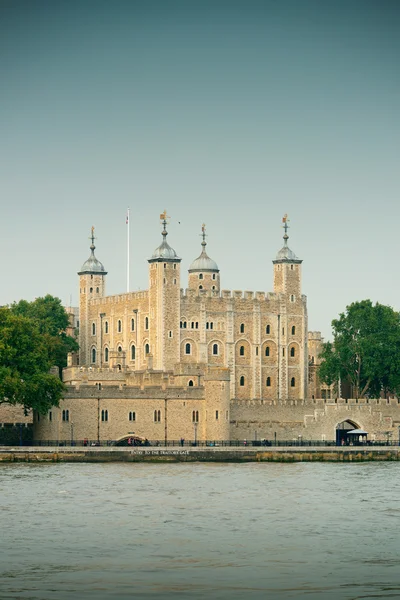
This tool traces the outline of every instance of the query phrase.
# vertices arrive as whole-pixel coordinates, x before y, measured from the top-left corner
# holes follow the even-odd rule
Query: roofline
[[[148,260],[149,263],[156,262],[180,262],[183,260],[179,257],[171,258],[155,257],[153,257],[149,259]]]
[[[93,271],[87,270],[89,271],[83,271],[76,273],[79,275],[90,274],[95,275],[99,275],[99,274],[103,275],[107,275],[107,272],[105,271]]]
[[[276,259],[271,262],[274,264],[287,263],[296,264],[300,264],[304,261],[301,259]]]
[[[197,269],[199,268],[191,269],[189,267],[188,271],[189,273],[196,272],[215,272],[219,273],[221,271],[218,269],[209,269],[211,268]]]

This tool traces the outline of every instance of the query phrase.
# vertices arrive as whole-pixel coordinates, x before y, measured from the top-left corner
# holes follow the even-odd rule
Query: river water
[[[142,598],[146,599],[205,598],[230,600],[282,598],[323,599],[400,598],[400,463],[332,464],[117,464],[108,464],[0,465],[0,599],[58,600],[85,599],[94,600]]]

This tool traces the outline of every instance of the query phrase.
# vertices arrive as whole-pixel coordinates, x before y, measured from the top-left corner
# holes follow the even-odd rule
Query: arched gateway
[[[346,420],[336,425],[336,444],[341,446],[343,442],[345,445],[348,441],[348,432],[355,429],[359,429],[361,427],[357,423],[351,420]]]

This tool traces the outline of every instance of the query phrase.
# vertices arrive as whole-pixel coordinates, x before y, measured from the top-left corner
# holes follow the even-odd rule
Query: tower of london
[[[36,440],[94,440],[99,442],[120,440],[133,435],[162,443],[173,440],[296,439],[334,439],[340,423],[345,422],[349,428],[362,427],[371,432],[394,427],[393,410],[398,413],[398,403],[394,399],[383,406],[380,400],[347,400],[333,397],[332,390],[322,390],[318,378],[318,358],[322,343],[320,332],[308,332],[306,296],[302,294],[302,261],[288,246],[288,216],[283,217],[283,245],[272,259],[272,291],[223,290],[223,273],[207,251],[206,230],[203,224],[200,255],[190,264],[187,277],[181,273],[181,259],[168,240],[168,218],[165,211],[161,216],[161,242],[148,259],[149,286],[146,290],[106,296],[107,271],[96,255],[94,228],[91,233],[90,255],[79,271],[79,355],[71,355],[63,376],[67,391],[60,407],[54,407],[47,416],[34,418],[34,435]]]

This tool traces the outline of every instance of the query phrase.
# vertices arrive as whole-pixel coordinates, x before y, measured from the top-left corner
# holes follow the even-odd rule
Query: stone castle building
[[[273,261],[273,292],[232,291],[221,289],[221,274],[216,262],[207,255],[205,225],[202,229],[201,254],[190,264],[187,290],[182,290],[181,259],[167,241],[167,215],[161,214],[162,240],[149,260],[149,290],[106,296],[106,270],[95,255],[94,232],[92,227],[90,255],[79,272],[79,356],[71,356],[63,377],[68,390],[61,407],[52,409],[46,417],[34,417],[35,439],[50,440],[114,440],[134,434],[152,440],[200,439],[205,440],[249,439],[335,439],[336,430],[343,421],[347,428],[362,427],[378,436],[385,430],[396,430],[398,421],[393,413],[395,402],[383,405],[378,401],[349,402],[335,397],[332,389],[321,386],[318,380],[318,355],[323,341],[319,332],[308,332],[306,296],[302,294],[302,262],[288,246],[288,223],[285,215],[283,245]]]

